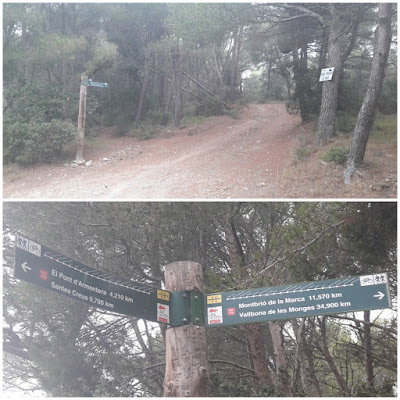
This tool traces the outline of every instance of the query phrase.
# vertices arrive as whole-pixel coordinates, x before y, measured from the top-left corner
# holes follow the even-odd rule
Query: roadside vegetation
[[[64,147],[75,140],[80,78],[83,73],[95,81],[108,82],[108,89],[88,87],[86,137],[98,136],[104,126],[110,127],[116,136],[131,135],[143,140],[157,136],[161,126],[179,126],[200,122],[208,116],[227,114],[235,118],[239,115],[240,107],[250,102],[286,102],[288,113],[299,113],[304,124],[315,122],[315,143],[324,147],[342,133],[351,140],[359,111],[371,83],[381,81],[374,71],[374,46],[386,33],[385,45],[390,44],[381,92],[376,106],[380,115],[394,119],[397,111],[397,94],[396,43],[390,40],[396,33],[396,6],[383,8],[372,4],[299,5],[277,4],[97,4],[51,3],[4,4],[3,20],[4,74],[3,115],[4,163],[27,165],[58,160]],[[336,67],[332,82],[319,82],[321,68]],[[390,119],[382,118],[374,125],[385,137]],[[336,50],[328,46],[336,34],[339,38]],[[334,102],[330,101],[329,89],[334,91]],[[303,158],[310,152],[303,149]],[[377,23],[385,19],[387,25]]]
[[[343,178],[351,141],[351,133],[346,129],[339,131],[336,137],[332,139],[323,147],[315,146],[316,134],[315,123],[304,124],[300,129],[300,133],[297,140],[297,144],[293,150],[291,164],[285,171],[283,181],[284,190],[288,197],[293,198],[313,197],[322,198],[354,197],[359,198],[384,198],[397,196],[397,119],[395,114],[387,115],[378,113],[376,120],[369,139],[365,162],[353,179],[352,185],[348,188],[343,184]],[[349,120],[355,121],[355,117],[348,117]]]

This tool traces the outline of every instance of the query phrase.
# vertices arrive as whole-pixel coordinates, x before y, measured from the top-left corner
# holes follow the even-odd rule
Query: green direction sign
[[[32,283],[92,306],[123,314],[158,322],[170,323],[170,292],[158,289],[125,279],[120,278],[86,266],[47,247],[17,234],[16,244],[14,277]]]
[[[391,305],[387,274],[381,273],[370,275],[326,280],[263,288],[212,294],[206,295],[206,326],[213,326],[230,325],[295,318],[355,311],[390,308]]]
[[[89,85],[89,86],[94,87],[99,87],[106,88],[108,87],[108,83],[100,82],[93,82],[91,81]]]
[[[81,81],[81,85],[89,86],[93,87],[97,87],[106,88],[108,87],[108,83],[100,82],[94,82],[90,79],[88,80]]]

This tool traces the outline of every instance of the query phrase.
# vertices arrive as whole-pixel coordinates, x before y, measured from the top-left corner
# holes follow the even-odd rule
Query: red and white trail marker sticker
[[[208,324],[221,324],[223,323],[223,319],[222,306],[217,306],[219,307],[208,307],[207,312],[208,320]]]
[[[227,315],[234,316],[232,315],[236,315],[235,308],[236,307],[231,307],[233,308],[227,308]]]
[[[167,323],[169,323],[169,305],[157,303],[157,321]]]

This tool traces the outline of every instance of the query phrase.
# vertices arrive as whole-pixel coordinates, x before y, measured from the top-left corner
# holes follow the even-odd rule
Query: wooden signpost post
[[[85,161],[83,157],[84,141],[84,135],[86,116],[86,103],[87,91],[87,87],[81,83],[88,78],[86,75],[82,75],[81,78],[80,95],[79,104],[78,125],[77,146],[75,160],[74,162],[78,164],[83,164]]]
[[[204,295],[202,268],[200,264],[193,262],[177,262],[169,264],[165,267],[165,290],[160,289],[111,275],[84,265],[26,237],[17,234],[14,274],[16,278],[32,283],[95,307],[101,308],[125,315],[132,316],[167,325],[166,336],[166,368],[164,382],[164,397],[206,397],[209,393],[210,368],[207,356],[206,328],[230,325],[272,321],[281,319],[302,318],[314,315],[325,315],[355,311],[390,308],[391,304],[387,273],[383,273],[262,288],[210,294]]]
[[[164,397],[207,397],[209,392],[210,367],[207,356],[206,326],[195,325],[190,322],[193,317],[191,307],[186,315],[182,314],[181,326],[172,327],[166,330],[166,368],[164,382]],[[193,262],[177,262],[165,266],[165,285],[167,290],[177,294],[172,296],[172,304],[184,304],[180,309],[186,310],[185,304],[191,306],[190,294],[193,293],[192,299],[203,297],[203,276],[201,264]]]
[[[99,82],[94,82],[90,79],[85,74],[81,76],[80,95],[79,105],[78,124],[77,145],[76,154],[75,158],[74,163],[79,164],[83,164],[85,161],[83,156],[85,131],[86,113],[86,108],[87,88],[88,86],[105,88],[109,87],[107,83]]]

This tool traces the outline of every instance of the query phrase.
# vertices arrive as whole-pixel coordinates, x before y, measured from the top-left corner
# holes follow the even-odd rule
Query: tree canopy
[[[289,112],[299,112],[304,122],[318,118],[318,142],[322,143],[335,134],[337,117],[350,119],[357,114],[368,85],[368,76],[372,65],[374,32],[379,16],[378,8],[373,3],[345,4],[305,3],[300,4],[270,3],[211,3],[161,4],[5,3],[3,12],[4,120],[4,161],[25,164],[51,161],[58,157],[63,147],[74,138],[76,131],[80,75],[87,74],[95,81],[108,82],[108,89],[89,88],[87,128],[89,135],[95,135],[101,125],[112,126],[116,135],[124,135],[140,124],[181,124],[184,117],[205,116],[232,112],[232,103],[253,101],[286,101]],[[378,108],[383,113],[396,113],[396,52],[395,43],[396,27],[393,21],[392,47]],[[321,68],[335,67],[333,82],[318,83]],[[394,5],[391,14],[397,12]]]

